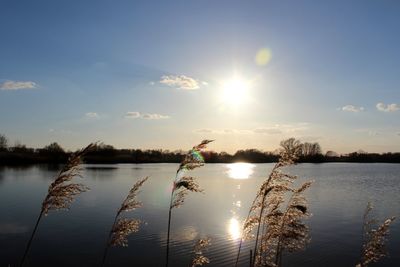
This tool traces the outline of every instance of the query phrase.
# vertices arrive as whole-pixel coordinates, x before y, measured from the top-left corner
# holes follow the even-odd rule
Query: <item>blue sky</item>
[[[361,149],[372,152],[400,151],[400,33],[400,3],[396,1],[133,1],[18,1],[0,0],[0,133],[6,134],[12,143],[17,141],[35,147],[41,147],[55,140],[67,149],[75,149],[96,140],[122,147],[185,149],[205,138],[217,139],[212,149],[231,152],[241,148],[275,149],[282,139],[293,136],[303,140],[319,142],[325,151],[332,150],[344,153]],[[269,56],[263,64],[257,64],[255,59],[260,52],[266,52]]]

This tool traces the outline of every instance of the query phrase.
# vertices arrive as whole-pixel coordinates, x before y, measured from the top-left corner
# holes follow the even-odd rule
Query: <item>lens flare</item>
[[[262,48],[264,49],[260,49],[257,53],[255,59],[256,64],[260,66],[264,66],[268,64],[270,61],[272,57],[272,55],[271,51],[267,48]]]

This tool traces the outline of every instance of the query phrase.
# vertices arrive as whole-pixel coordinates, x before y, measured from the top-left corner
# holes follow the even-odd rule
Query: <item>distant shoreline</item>
[[[181,163],[187,152],[181,150],[173,151],[158,149],[149,150],[135,149],[117,149],[110,145],[100,143],[85,155],[84,162],[91,164],[114,164],[129,163],[133,164],[148,163]],[[61,164],[66,163],[72,152],[66,152],[58,143],[53,143],[40,149],[28,148],[22,145],[11,147],[3,146],[0,150],[0,166],[11,166],[39,164]],[[319,143],[304,143],[299,154],[298,163],[322,163],[337,162],[360,163],[400,163],[400,152],[392,153],[369,153],[362,151],[353,152],[348,154],[339,154],[333,151],[327,151],[324,155]],[[243,150],[239,150],[232,154],[225,152],[206,151],[201,153],[206,163],[233,163],[237,162],[260,163],[270,163],[277,162],[280,156],[275,152],[268,152],[255,149],[247,149]]]
[[[377,156],[376,154],[369,154],[345,156],[333,157],[329,157],[322,155],[315,156],[307,158],[303,157],[299,159],[298,163],[315,163],[313,164],[327,163],[400,163],[400,153],[391,153]],[[0,167],[5,166],[20,166],[46,164],[65,164],[69,154],[58,157],[32,157],[32,155],[9,155],[11,154],[5,155],[0,152]],[[94,157],[88,156],[84,161],[85,164],[94,164],[98,165],[103,164],[151,164],[172,163],[177,164],[181,162],[181,157],[177,157],[176,159],[162,160],[158,160],[154,158],[148,158],[145,160],[136,160],[132,158],[108,157]],[[223,159],[214,157],[207,157],[207,153],[205,156],[205,161],[207,164],[220,163],[230,163],[243,162],[256,164],[259,163],[273,163],[277,161],[277,157],[276,156],[264,159],[252,159],[252,157],[232,157],[228,159],[227,158]]]

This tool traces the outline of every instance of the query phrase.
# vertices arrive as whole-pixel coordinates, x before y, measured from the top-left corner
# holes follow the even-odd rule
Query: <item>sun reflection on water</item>
[[[227,166],[228,170],[227,173],[230,178],[235,179],[249,179],[250,177],[254,172],[254,170],[253,170],[255,166],[254,164],[246,163],[234,163],[232,164],[228,164]]]
[[[232,240],[237,240],[241,238],[241,227],[239,221],[235,218],[234,217],[230,219],[227,225],[228,234]]]

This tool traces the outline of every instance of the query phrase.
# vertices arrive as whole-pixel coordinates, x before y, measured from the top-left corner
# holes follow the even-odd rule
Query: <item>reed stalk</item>
[[[188,266],[194,267],[198,266],[202,266],[209,263],[210,262],[209,258],[205,257],[203,254],[203,250],[209,246],[211,245],[211,239],[209,238],[202,238],[197,241],[194,248],[192,260],[190,265]]]
[[[214,140],[203,140],[201,143],[195,146],[186,154],[177,171],[174,179],[172,185],[169,209],[168,218],[167,240],[166,249],[166,267],[170,266],[169,265],[170,237],[171,222],[172,216],[172,208],[179,208],[184,202],[186,195],[190,192],[202,192],[203,190],[199,188],[199,186],[194,178],[189,176],[183,176],[184,172],[190,170],[203,166],[205,162],[201,153],[206,147],[210,143]]]
[[[41,210],[31,235],[28,242],[21,260],[19,266],[22,267],[25,261],[31,246],[34,237],[40,222],[43,217],[48,215],[49,211],[54,210],[69,209],[76,195],[89,190],[89,188],[82,184],[78,183],[73,183],[71,182],[74,177],[82,177],[81,174],[82,169],[81,164],[83,156],[97,145],[95,143],[91,143],[85,148],[71,155],[66,164],[61,170],[53,183],[49,186],[48,193],[42,203]]]
[[[283,197],[282,195],[289,190],[288,186],[296,177],[282,172],[282,168],[289,165],[294,164],[301,150],[301,144],[298,140],[291,138],[281,142],[281,148],[279,160],[274,166],[268,177],[261,186],[249,210],[249,212],[245,220],[243,227],[243,235],[240,241],[235,263],[235,267],[237,267],[239,261],[242,245],[245,240],[251,237],[255,227],[256,227],[255,239],[255,243],[251,262],[254,266],[256,263],[256,259],[259,254],[259,240],[265,233],[260,234],[260,229],[262,225],[264,233],[265,223],[263,219],[275,206],[281,202]],[[276,197],[271,198],[271,194]]]
[[[373,227],[376,221],[371,215],[372,207],[371,203],[368,203],[367,207],[364,213],[363,220],[363,225],[362,242],[361,253],[359,262],[355,267],[366,267],[372,263],[376,263],[383,257],[387,256],[386,243],[389,233],[389,228],[395,219],[395,217],[391,217],[387,219],[380,225],[374,229]]]
[[[128,246],[127,236],[138,231],[142,220],[136,219],[131,219],[121,218],[122,213],[134,210],[142,206],[142,204],[137,198],[140,189],[149,177],[146,177],[136,182],[133,186],[124,201],[122,202],[121,206],[117,212],[109,234],[107,240],[105,248],[103,254],[101,266],[104,266],[108,252],[110,246]]]

